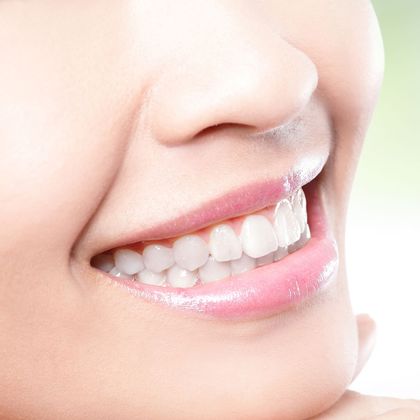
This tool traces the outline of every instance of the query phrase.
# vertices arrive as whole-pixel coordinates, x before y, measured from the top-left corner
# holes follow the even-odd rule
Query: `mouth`
[[[337,270],[338,258],[335,241],[328,227],[321,194],[319,176],[303,185],[303,179],[296,175],[260,184],[237,191],[191,214],[156,227],[136,236],[125,238],[123,243],[91,258],[91,265],[102,274],[144,301],[206,317],[226,319],[245,319],[267,317],[289,309],[325,289],[332,281]]]

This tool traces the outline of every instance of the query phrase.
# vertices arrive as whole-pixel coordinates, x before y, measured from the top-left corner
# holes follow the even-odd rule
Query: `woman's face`
[[[382,51],[377,25],[370,3],[364,0],[236,1],[232,0],[40,1],[0,1],[0,137],[1,141],[0,334],[0,417],[5,418],[178,418],[283,418],[305,418],[326,408],[340,396],[353,377],[357,356],[357,336],[348,296],[344,264],[344,229],[346,208],[355,167],[381,79]],[[93,256],[119,248],[143,249],[145,244],[170,244],[189,232],[203,239],[220,220],[241,230],[246,214],[260,215],[301,186],[307,195],[310,227],[314,237],[305,247],[281,260],[230,279],[186,289],[136,283],[135,288],[120,285],[125,280],[94,268],[90,263]],[[326,246],[321,244],[312,207],[323,206]],[[334,255],[334,240],[338,246],[339,265]],[[293,304],[284,304],[287,289]],[[329,281],[315,292],[322,278]],[[280,286],[272,287],[277,275]]]

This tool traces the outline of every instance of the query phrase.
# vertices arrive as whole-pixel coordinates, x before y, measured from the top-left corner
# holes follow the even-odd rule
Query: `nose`
[[[318,83],[317,69],[308,56],[279,36],[275,37],[268,29],[267,34],[259,36],[252,40],[230,34],[223,46],[207,42],[205,47],[198,45],[166,67],[156,80],[149,97],[148,112],[152,133],[156,140],[167,145],[189,142],[199,133],[206,129],[226,124],[242,126],[253,131],[262,132],[285,124],[299,115],[308,103]]]

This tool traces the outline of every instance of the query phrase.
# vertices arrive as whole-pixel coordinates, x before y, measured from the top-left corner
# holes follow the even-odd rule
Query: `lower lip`
[[[277,313],[285,311],[325,289],[334,279],[338,264],[338,255],[335,241],[331,236],[327,226],[325,214],[317,189],[313,186],[305,191],[308,201],[308,215],[312,238],[304,247],[279,261],[227,279],[186,289],[145,285],[130,279],[111,277],[141,299],[177,310],[186,311],[195,316],[201,316],[213,318],[239,320],[269,317]]]

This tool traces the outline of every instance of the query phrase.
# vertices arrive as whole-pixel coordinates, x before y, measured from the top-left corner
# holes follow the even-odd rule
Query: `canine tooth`
[[[308,242],[311,237],[309,227],[307,224],[304,231],[301,235],[298,241],[297,241],[288,247],[288,252],[291,253],[301,248]]]
[[[240,259],[231,261],[230,263],[232,275],[234,275],[246,272],[253,270],[256,266],[256,259],[250,257],[244,253]]]
[[[256,265],[257,267],[273,263],[274,261],[274,252],[261,257],[256,259]]]
[[[143,252],[143,260],[146,268],[156,273],[159,273],[171,267],[174,263],[174,259],[172,249],[168,247],[162,245],[156,244],[146,246]]]
[[[293,211],[299,223],[301,232],[304,232],[307,222],[306,198],[302,189],[298,189],[292,198],[292,205]]]
[[[258,258],[266,255],[276,250],[278,246],[278,241],[273,227],[267,218],[261,215],[248,215],[243,222],[240,235],[243,251],[249,256],[253,258]]]
[[[240,258],[242,254],[242,247],[239,239],[233,229],[229,225],[225,224],[221,224],[213,228],[210,234],[209,246],[211,255],[216,259],[214,260],[221,262],[233,260]]]
[[[209,253],[207,244],[200,236],[196,235],[187,235],[180,238],[174,242],[173,247],[173,251],[175,262],[181,267],[190,271],[192,271],[200,267],[205,264],[208,258]]]
[[[204,266],[200,267],[199,272],[199,277],[203,283],[207,283],[219,280],[230,276],[231,270],[229,262],[220,262],[216,260],[213,256],[210,256],[208,260]]]
[[[120,271],[131,275],[135,274],[141,271],[144,267],[143,260],[142,256],[138,253],[130,249],[119,249],[114,252],[114,259],[116,268]]]
[[[166,277],[164,273],[156,273],[150,270],[146,269],[144,269],[144,270],[137,274],[137,279],[142,283],[150,285],[162,286],[165,283]]]
[[[112,255],[108,254],[100,254],[93,257],[92,262],[92,266],[101,270],[102,271],[109,273],[114,267],[114,260]]]
[[[277,251],[274,252],[274,261],[278,261],[282,259],[286,256],[288,255],[288,248],[286,247],[279,247]]]
[[[108,273],[116,277],[123,278],[131,278],[134,276],[123,272],[122,272],[115,267]]]
[[[179,266],[175,263],[167,272],[167,279],[170,285],[174,287],[187,288],[194,286],[198,280],[198,276],[196,271],[190,271]]]
[[[299,223],[295,216],[293,212],[292,207],[289,201],[284,199],[279,202],[278,203],[275,210],[274,223],[274,227],[277,235],[279,247],[286,247],[292,244],[298,240],[301,233]]]

